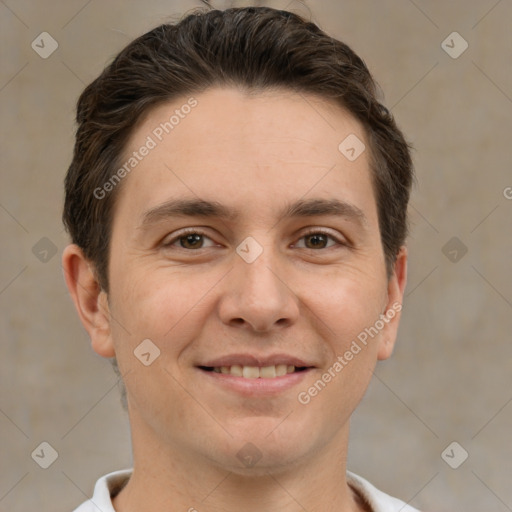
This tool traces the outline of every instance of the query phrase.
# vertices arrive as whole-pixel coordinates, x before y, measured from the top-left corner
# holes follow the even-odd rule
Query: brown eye
[[[197,234],[190,234],[183,236],[178,239],[180,242],[180,246],[186,249],[194,249],[201,248],[203,235]]]
[[[304,240],[310,240],[310,244],[306,243],[306,247],[314,249],[319,248],[323,248],[326,246],[328,237],[326,235],[319,233],[316,234],[306,235]]]
[[[337,245],[342,246],[346,245],[343,241],[339,240],[329,233],[321,231],[314,231],[304,234],[299,240],[305,240],[304,246],[298,246],[299,248],[312,249],[327,249]],[[329,246],[329,241],[333,242]]]
[[[189,230],[184,232],[179,233],[171,238],[167,238],[162,242],[162,246],[167,249],[176,248],[178,249],[195,250],[211,247],[215,245],[213,241],[205,234],[197,230]],[[206,241],[209,241],[209,245],[205,245]]]

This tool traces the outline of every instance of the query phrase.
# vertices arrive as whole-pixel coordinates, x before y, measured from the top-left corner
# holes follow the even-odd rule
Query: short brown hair
[[[93,192],[110,180],[120,165],[123,152],[135,126],[150,109],[183,95],[201,92],[213,86],[234,86],[253,92],[284,88],[333,100],[350,112],[364,126],[370,148],[372,177],[379,218],[379,225],[388,274],[407,235],[407,209],[413,177],[412,162],[408,145],[390,113],[378,100],[376,84],[363,61],[345,44],[325,34],[319,27],[296,14],[267,7],[247,7],[193,12],[176,24],[163,24],[136,39],[120,52],[110,65],[84,90],[78,101],[76,118],[78,125],[73,158],[65,180],[66,192],[63,221],[72,238],[95,267],[100,286],[108,292],[108,261],[113,209],[120,187],[115,187],[106,197],[98,199]]]

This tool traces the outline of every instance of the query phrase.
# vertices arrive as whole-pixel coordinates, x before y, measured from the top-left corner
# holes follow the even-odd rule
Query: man
[[[64,250],[63,263],[67,285],[96,353],[113,359],[123,377],[132,434],[134,468],[106,475],[97,482],[93,497],[76,511],[190,511],[415,511],[411,506],[382,492],[346,468],[350,417],[366,391],[377,361],[390,357],[395,343],[406,282],[406,211],[413,176],[408,146],[388,111],[377,101],[375,84],[363,62],[351,49],[293,13],[266,8],[241,8],[191,14],[176,25],[162,25],[129,44],[79,98],[77,113],[78,128],[74,156],[66,180],[64,220],[74,242]]]

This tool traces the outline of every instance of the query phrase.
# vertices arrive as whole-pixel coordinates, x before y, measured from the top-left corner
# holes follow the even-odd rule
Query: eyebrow
[[[181,198],[170,200],[146,211],[143,215],[140,227],[145,227],[163,220],[174,217],[190,217],[217,218],[231,222],[241,216],[239,211],[215,201],[210,201],[199,199],[187,199]],[[350,203],[333,198],[331,199],[316,198],[307,200],[301,199],[286,206],[280,213],[279,218],[300,218],[318,216],[333,216],[342,217],[362,225],[368,225],[367,218],[361,209]]]

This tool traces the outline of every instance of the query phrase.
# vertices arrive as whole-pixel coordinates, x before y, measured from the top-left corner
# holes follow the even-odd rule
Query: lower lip
[[[287,391],[303,381],[311,372],[314,368],[310,368],[299,372],[295,372],[281,376],[272,378],[248,378],[240,377],[228,374],[217,373],[212,371],[207,371],[197,368],[205,377],[210,379],[220,386],[246,396],[259,396],[277,394]]]

